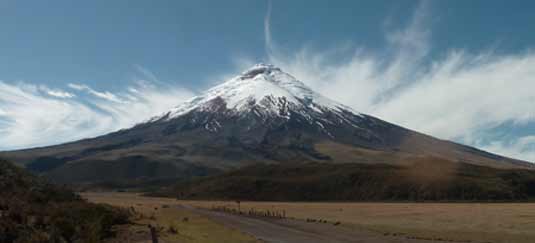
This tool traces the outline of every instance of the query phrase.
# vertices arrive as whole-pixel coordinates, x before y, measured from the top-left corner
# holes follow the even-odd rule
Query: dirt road
[[[187,206],[182,206],[191,211],[207,217],[228,227],[234,228],[246,233],[254,236],[258,239],[266,242],[281,243],[322,243],[326,242],[335,243],[344,243],[348,242],[357,243],[426,243],[432,241],[409,239],[402,236],[387,236],[380,234],[343,226],[336,226],[331,223],[309,223],[301,220],[260,218],[236,215],[227,213],[194,208]]]

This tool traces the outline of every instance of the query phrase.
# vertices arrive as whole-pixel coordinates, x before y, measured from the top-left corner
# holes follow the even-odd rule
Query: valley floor
[[[368,242],[372,243],[389,242],[483,242],[503,243],[508,242],[522,243],[535,242],[535,204],[529,203],[365,203],[313,203],[291,202],[240,202],[240,211],[247,212],[253,210],[258,211],[284,212],[288,219],[278,219],[267,217],[252,217],[210,210],[214,208],[238,211],[238,202],[218,201],[183,201],[167,198],[149,198],[129,193],[84,193],[84,197],[93,202],[104,203],[126,207],[132,207],[145,216],[136,220],[137,226],[133,225],[128,229],[123,229],[119,235],[123,242],[149,242],[147,224],[160,225],[162,242]],[[177,229],[177,233],[169,232],[170,227]],[[183,218],[189,218],[186,223]]]

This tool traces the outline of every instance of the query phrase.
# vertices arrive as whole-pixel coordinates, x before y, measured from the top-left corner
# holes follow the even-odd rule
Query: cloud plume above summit
[[[358,46],[317,50],[306,46],[296,52],[282,50],[274,44],[265,48],[271,51],[268,60],[294,75],[314,89],[331,98],[350,106],[358,111],[374,115],[391,122],[444,139],[450,139],[509,156],[517,158],[535,161],[535,156],[531,149],[535,147],[535,142],[532,138],[532,134],[524,134],[513,136],[497,132],[496,128],[505,124],[535,126],[535,53],[529,50],[516,54],[498,54],[490,50],[480,53],[471,53],[462,49],[454,49],[437,58],[430,55],[432,48],[431,38],[432,31],[428,23],[432,22],[430,6],[423,0],[404,29],[385,31],[386,52],[374,52]],[[266,23],[266,43],[276,43],[276,37],[272,37],[269,23]],[[339,58],[346,53],[351,53],[348,58]]]

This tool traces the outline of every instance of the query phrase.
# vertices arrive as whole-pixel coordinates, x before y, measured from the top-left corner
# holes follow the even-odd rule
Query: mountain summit
[[[356,119],[360,115],[343,105],[335,102],[315,92],[291,75],[272,65],[260,63],[255,65],[238,76],[209,90],[202,94],[174,108],[169,112],[162,116],[151,119],[151,122],[162,120],[168,121],[193,112],[197,112],[225,118],[248,118],[255,121],[246,128],[253,129],[255,124],[262,124],[283,123],[293,119],[298,119],[302,123],[314,126],[327,135],[332,136],[325,126],[334,124],[338,125],[343,124],[358,127]],[[209,132],[216,132],[222,129],[221,124],[214,116],[206,120],[201,121]],[[327,113],[331,117],[324,117]]]
[[[336,104],[314,92],[292,76],[282,71],[273,65],[257,64],[240,75],[228,81],[209,90],[203,94],[176,108],[170,113],[171,117],[176,117],[201,106],[210,106],[209,102],[216,100],[219,102],[224,102],[227,109],[238,112],[247,112],[256,107],[264,111],[284,115],[284,108],[289,105],[303,107],[313,107],[315,104],[311,102],[322,102],[322,106],[333,108]]]
[[[171,118],[179,116],[201,106],[206,106],[211,107],[210,102],[224,102],[227,109],[235,111],[237,113],[250,112],[252,109],[273,115],[288,116],[288,108],[306,111],[310,109],[319,112],[326,109],[337,110],[349,110],[349,108],[343,106],[326,98],[306,87],[303,83],[292,76],[284,72],[279,68],[272,65],[262,64],[257,64],[240,75],[230,80],[207,91],[207,92],[176,108],[169,114]]]
[[[531,168],[531,164],[503,157],[451,142],[441,140],[392,124],[371,116],[355,112],[350,108],[329,99],[312,90],[291,75],[272,65],[258,64],[230,80],[212,88],[163,114],[131,128],[95,138],[49,147],[9,152],[0,154],[60,182],[91,182],[112,180],[148,178],[172,178],[207,174],[229,170],[253,164],[288,164],[297,165],[310,162],[325,163],[380,163],[409,165],[424,158],[446,160],[502,168]]]

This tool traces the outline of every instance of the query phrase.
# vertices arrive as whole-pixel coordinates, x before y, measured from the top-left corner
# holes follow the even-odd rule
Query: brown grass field
[[[324,203],[284,202],[241,202],[241,210],[246,211],[252,208],[257,210],[286,211],[286,215],[299,220],[314,219],[320,219],[334,222],[339,221],[346,227],[354,227],[374,231],[380,234],[391,235],[400,235],[461,242],[525,243],[535,243],[535,203],[342,203],[328,202]],[[149,198],[141,197],[135,194],[121,193],[87,193],[82,195],[94,202],[107,203],[120,206],[143,205],[147,213],[153,208],[166,204],[171,205],[187,205],[204,208],[211,208],[215,206],[226,206],[230,208],[237,208],[237,202],[221,201],[185,201],[166,198]],[[236,237],[235,242],[254,242],[253,238],[225,228],[204,218],[203,224],[209,224],[212,229],[219,229],[219,236],[228,234]],[[204,230],[202,227],[191,230],[193,238]],[[208,241],[188,241],[192,242],[210,242]],[[169,215],[167,220],[165,224],[169,224]],[[226,242],[233,242],[232,239]],[[186,214],[189,212],[180,212]]]
[[[158,233],[160,242],[171,243],[179,242],[194,243],[211,243],[215,242],[228,243],[251,243],[258,242],[254,237],[224,226],[213,221],[207,218],[173,206],[178,204],[179,202],[173,199],[165,198],[150,198],[138,196],[137,194],[123,193],[83,193],[82,196],[92,202],[99,203],[104,203],[126,208],[134,208],[136,213],[133,224],[128,226],[117,229],[117,238],[108,240],[106,243],[151,243],[148,225],[156,226],[159,230]],[[171,226],[177,232],[170,232]]]
[[[330,203],[264,202],[241,202],[241,210],[245,211],[251,208],[258,210],[285,210],[287,215],[299,219],[305,219],[309,218],[340,222],[386,234],[398,234],[415,236],[423,238],[437,238],[460,241],[510,243],[535,243],[535,204],[529,203],[491,203],[485,204],[473,203]],[[238,207],[235,202],[182,201],[181,203],[208,208],[214,205],[225,205],[229,207]]]

